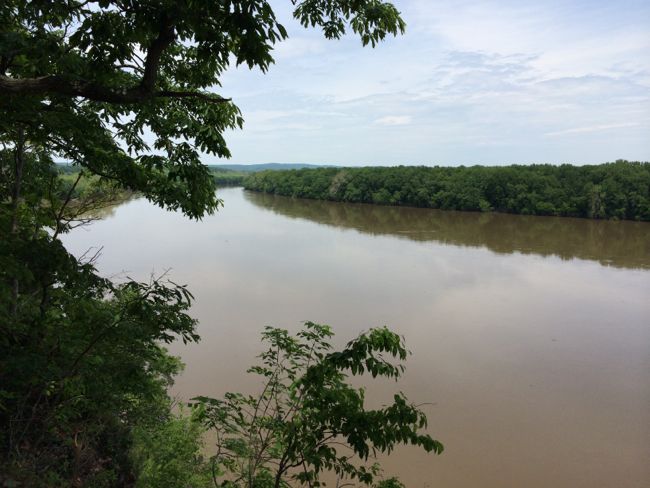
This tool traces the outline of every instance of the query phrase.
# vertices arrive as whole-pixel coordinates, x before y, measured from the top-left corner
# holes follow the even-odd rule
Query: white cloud
[[[407,115],[390,115],[379,118],[374,121],[375,124],[379,125],[392,126],[407,125],[411,123],[411,116]]]
[[[395,0],[408,25],[406,36],[388,39],[375,49],[363,49],[353,35],[338,41],[325,41],[319,32],[302,29],[283,11],[291,39],[275,51],[277,61],[266,75],[242,69],[227,72],[220,93],[234,99],[241,108],[246,121],[245,130],[228,136],[235,162],[282,161],[358,164],[440,163],[597,162],[620,158],[649,160],[650,142],[646,133],[650,125],[650,38],[647,34],[650,5],[639,0],[542,0]]]
[[[637,127],[642,124],[636,123],[618,123],[620,124],[599,125],[573,128],[554,132],[549,132],[543,135],[548,136],[558,136],[574,134],[596,132],[605,131],[615,129],[627,128],[632,127]]]

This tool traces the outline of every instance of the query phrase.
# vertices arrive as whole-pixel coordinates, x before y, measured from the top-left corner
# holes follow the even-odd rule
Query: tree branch
[[[93,82],[81,80],[73,81],[59,75],[53,75],[34,78],[17,79],[0,74],[0,93],[7,95],[24,95],[57,94],[83,98],[93,101],[120,104],[133,104],[156,98],[195,98],[207,101],[211,103],[225,103],[231,100],[216,95],[212,96],[206,93],[190,91],[178,91],[170,90],[150,91],[141,85],[130,88],[114,89]]]
[[[147,50],[144,62],[143,74],[139,84],[129,87],[109,87],[89,80],[75,79],[60,75],[50,75],[32,78],[15,78],[5,75],[4,71],[0,71],[0,93],[6,95],[39,95],[56,94],[74,97],[80,97],[93,101],[120,104],[133,104],[156,98],[196,98],[212,103],[222,103],[231,101],[218,96],[195,91],[155,90],[158,77],[161,58],[165,51],[176,39],[175,28],[173,22],[173,16],[163,15],[158,35],[152,42]]]
[[[200,92],[184,91],[175,91],[163,90],[155,93],[154,96],[164,98],[196,98],[204,100],[213,103],[224,103],[229,102],[233,99],[229,98],[224,98],[217,95],[209,95],[205,93]]]
[[[173,23],[166,13],[163,13],[159,33],[157,37],[152,43],[147,51],[144,68],[144,72],[140,86],[142,90],[149,93],[153,92],[158,75],[160,60],[163,53],[176,38],[175,29]]]

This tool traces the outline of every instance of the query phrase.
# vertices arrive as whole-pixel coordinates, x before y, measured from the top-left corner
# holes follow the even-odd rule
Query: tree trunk
[[[11,206],[12,212],[10,232],[13,238],[16,238],[18,231],[18,221],[19,205],[24,167],[24,160],[25,138],[24,129],[20,128],[18,132],[14,154],[14,183],[12,193],[12,197]],[[14,277],[12,281],[12,297],[11,312],[14,318],[17,319],[18,307],[19,283],[18,277]]]

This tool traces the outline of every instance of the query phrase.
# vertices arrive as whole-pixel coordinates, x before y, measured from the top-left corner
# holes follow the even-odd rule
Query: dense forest
[[[236,170],[214,166],[208,166],[216,186],[241,186],[247,174],[243,171]]]
[[[267,170],[290,170],[308,168],[315,168],[324,167],[324,165],[320,165],[301,163],[259,163],[257,164],[221,164],[209,167],[219,170],[229,170],[241,173],[249,173]]]
[[[632,162],[620,160],[613,163],[586,166],[560,165],[517,165],[498,167],[430,167],[418,166],[302,169],[290,171],[268,171],[255,173],[244,180],[245,189],[287,196],[338,201],[470,211],[491,211],[529,215],[547,215],[607,219],[622,219],[650,221],[650,163]]]

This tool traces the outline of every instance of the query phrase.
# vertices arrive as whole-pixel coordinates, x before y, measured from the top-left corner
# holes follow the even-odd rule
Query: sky
[[[245,121],[244,129],[225,134],[233,156],[229,163],[256,163],[281,162],[350,165],[425,165],[565,163],[592,164],[622,159],[650,161],[650,3],[646,0],[401,0],[393,1],[408,25],[405,35],[388,39],[375,48],[364,47],[353,33],[338,41],[327,41],[319,31],[303,29],[291,16],[290,0],[271,0],[278,17],[291,37],[275,47],[275,62],[266,74],[242,66],[224,73],[219,93],[232,99],[241,108]],[[208,164],[227,162],[207,155]]]

